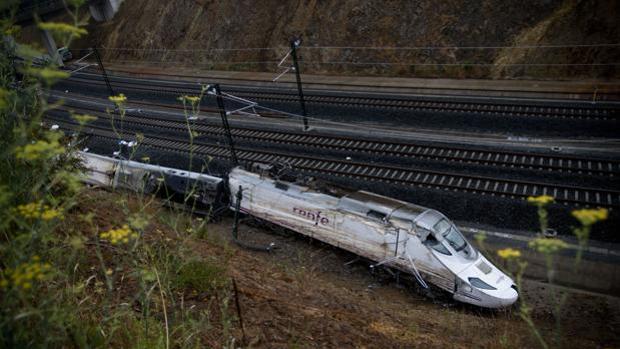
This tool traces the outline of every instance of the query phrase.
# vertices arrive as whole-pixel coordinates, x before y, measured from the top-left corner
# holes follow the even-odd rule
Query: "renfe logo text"
[[[329,224],[329,219],[326,217],[322,217],[321,215],[321,211],[314,212],[294,207],[293,212],[311,221],[316,225],[320,223],[323,225],[325,225]]]

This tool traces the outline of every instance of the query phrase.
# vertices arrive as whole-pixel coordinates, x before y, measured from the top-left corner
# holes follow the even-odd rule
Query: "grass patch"
[[[173,283],[176,288],[189,289],[199,292],[208,292],[224,288],[229,284],[229,279],[227,276],[226,269],[215,261],[203,260],[191,260],[181,266]]]

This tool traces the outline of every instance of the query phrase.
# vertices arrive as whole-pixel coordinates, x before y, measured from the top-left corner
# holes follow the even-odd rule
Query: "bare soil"
[[[244,315],[253,336],[269,347],[299,343],[303,346],[330,347],[408,348],[413,347],[461,348],[536,347],[535,340],[515,309],[489,311],[450,302],[447,296],[432,300],[416,292],[413,284],[406,282],[398,283],[384,274],[373,275],[369,272],[368,263],[362,260],[355,262],[355,255],[298,235],[285,237],[243,224],[240,232],[242,240],[265,244],[273,241],[281,248],[270,254],[235,248],[235,257],[231,259],[231,269],[240,286]],[[562,346],[576,348],[618,346],[620,338],[613,330],[619,323],[620,299],[573,293],[565,308],[563,325],[564,333]],[[544,331],[554,326],[550,301],[550,289],[547,285],[531,282],[526,285],[525,296],[533,310],[535,319]],[[219,223],[211,225],[210,233],[230,236],[232,219],[225,219]]]

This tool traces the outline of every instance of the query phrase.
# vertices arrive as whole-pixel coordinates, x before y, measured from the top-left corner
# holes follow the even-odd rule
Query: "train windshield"
[[[444,238],[452,247],[455,251],[459,252],[467,247],[467,243],[464,238],[461,234],[452,223],[445,219],[442,219],[434,225],[433,229],[436,234],[441,234]]]
[[[440,213],[430,209],[418,216],[415,223],[420,234],[420,237],[424,244],[445,255],[452,255],[448,247],[452,248],[456,252],[457,256],[464,258],[471,261],[477,258],[477,252],[466,240],[462,234],[453,223]]]

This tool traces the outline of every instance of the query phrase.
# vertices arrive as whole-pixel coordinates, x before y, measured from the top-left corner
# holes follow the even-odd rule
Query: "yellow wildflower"
[[[40,217],[42,207],[42,203],[43,202],[39,201],[38,202],[34,202],[22,205],[18,205],[17,208],[17,212],[22,216],[25,218],[29,218],[31,219]]]
[[[60,218],[63,216],[62,215],[60,211],[56,209],[52,209],[46,206],[47,207],[41,214],[41,218],[44,220],[51,220],[55,218]]]
[[[505,248],[497,251],[498,256],[503,259],[509,260],[516,259],[520,257],[521,257],[521,251],[516,249],[509,248]]]
[[[60,144],[58,140],[53,140],[49,141],[45,140],[39,140],[34,143],[21,146],[16,148],[15,153],[17,158],[31,161],[41,159],[45,160],[64,153],[66,149]]]
[[[599,221],[606,220],[608,217],[608,210],[604,208],[599,209],[586,209],[576,210],[572,211],[572,215],[584,226],[589,226]]]
[[[108,99],[114,103],[118,105],[119,105],[125,102],[127,99],[125,95],[121,93],[117,96],[109,96]]]
[[[73,248],[77,250],[82,249],[84,246],[84,242],[85,242],[83,238],[79,236],[73,236],[69,241],[69,243],[72,247]]]
[[[146,215],[138,213],[135,214],[130,216],[128,219],[129,226],[133,229],[140,231],[145,229],[148,226],[149,222],[149,217]]]
[[[548,204],[554,201],[554,197],[546,195],[541,195],[543,196],[532,197],[528,197],[527,202],[539,206],[543,206]]]
[[[130,240],[138,238],[138,234],[130,229],[128,225],[124,224],[121,228],[116,229],[112,229],[106,232],[101,233],[100,236],[101,239],[108,241],[112,244],[116,245],[117,244],[122,243],[127,244]]]
[[[51,220],[55,218],[62,218],[62,213],[59,209],[52,208],[48,205],[43,205],[42,201],[34,202],[17,206],[17,212],[25,218],[31,219],[35,219],[40,218],[44,220]]]
[[[72,118],[77,121],[80,125],[84,125],[90,122],[97,120],[97,117],[86,114],[76,114],[72,115]]]
[[[189,102],[192,104],[194,104],[200,101],[200,97],[196,96],[191,96],[185,95],[180,97],[177,99],[183,102]]]
[[[529,242],[529,247],[534,249],[539,252],[545,254],[552,254],[557,252],[568,247],[568,244],[563,241],[559,239],[538,238]]]
[[[41,29],[63,34],[68,34],[78,38],[87,33],[85,29],[74,26],[67,23],[57,22],[42,22],[37,25]]]
[[[69,77],[70,75],[69,73],[52,68],[44,67],[46,68],[36,68],[32,67],[28,69],[29,73],[42,79],[50,83],[56,80],[64,79]]]
[[[51,271],[51,265],[48,263],[41,263],[38,256],[32,257],[30,262],[21,264],[14,269],[6,269],[0,283],[1,287],[5,288],[12,285],[23,290],[27,290],[32,288],[35,281],[41,281],[47,278]]]

